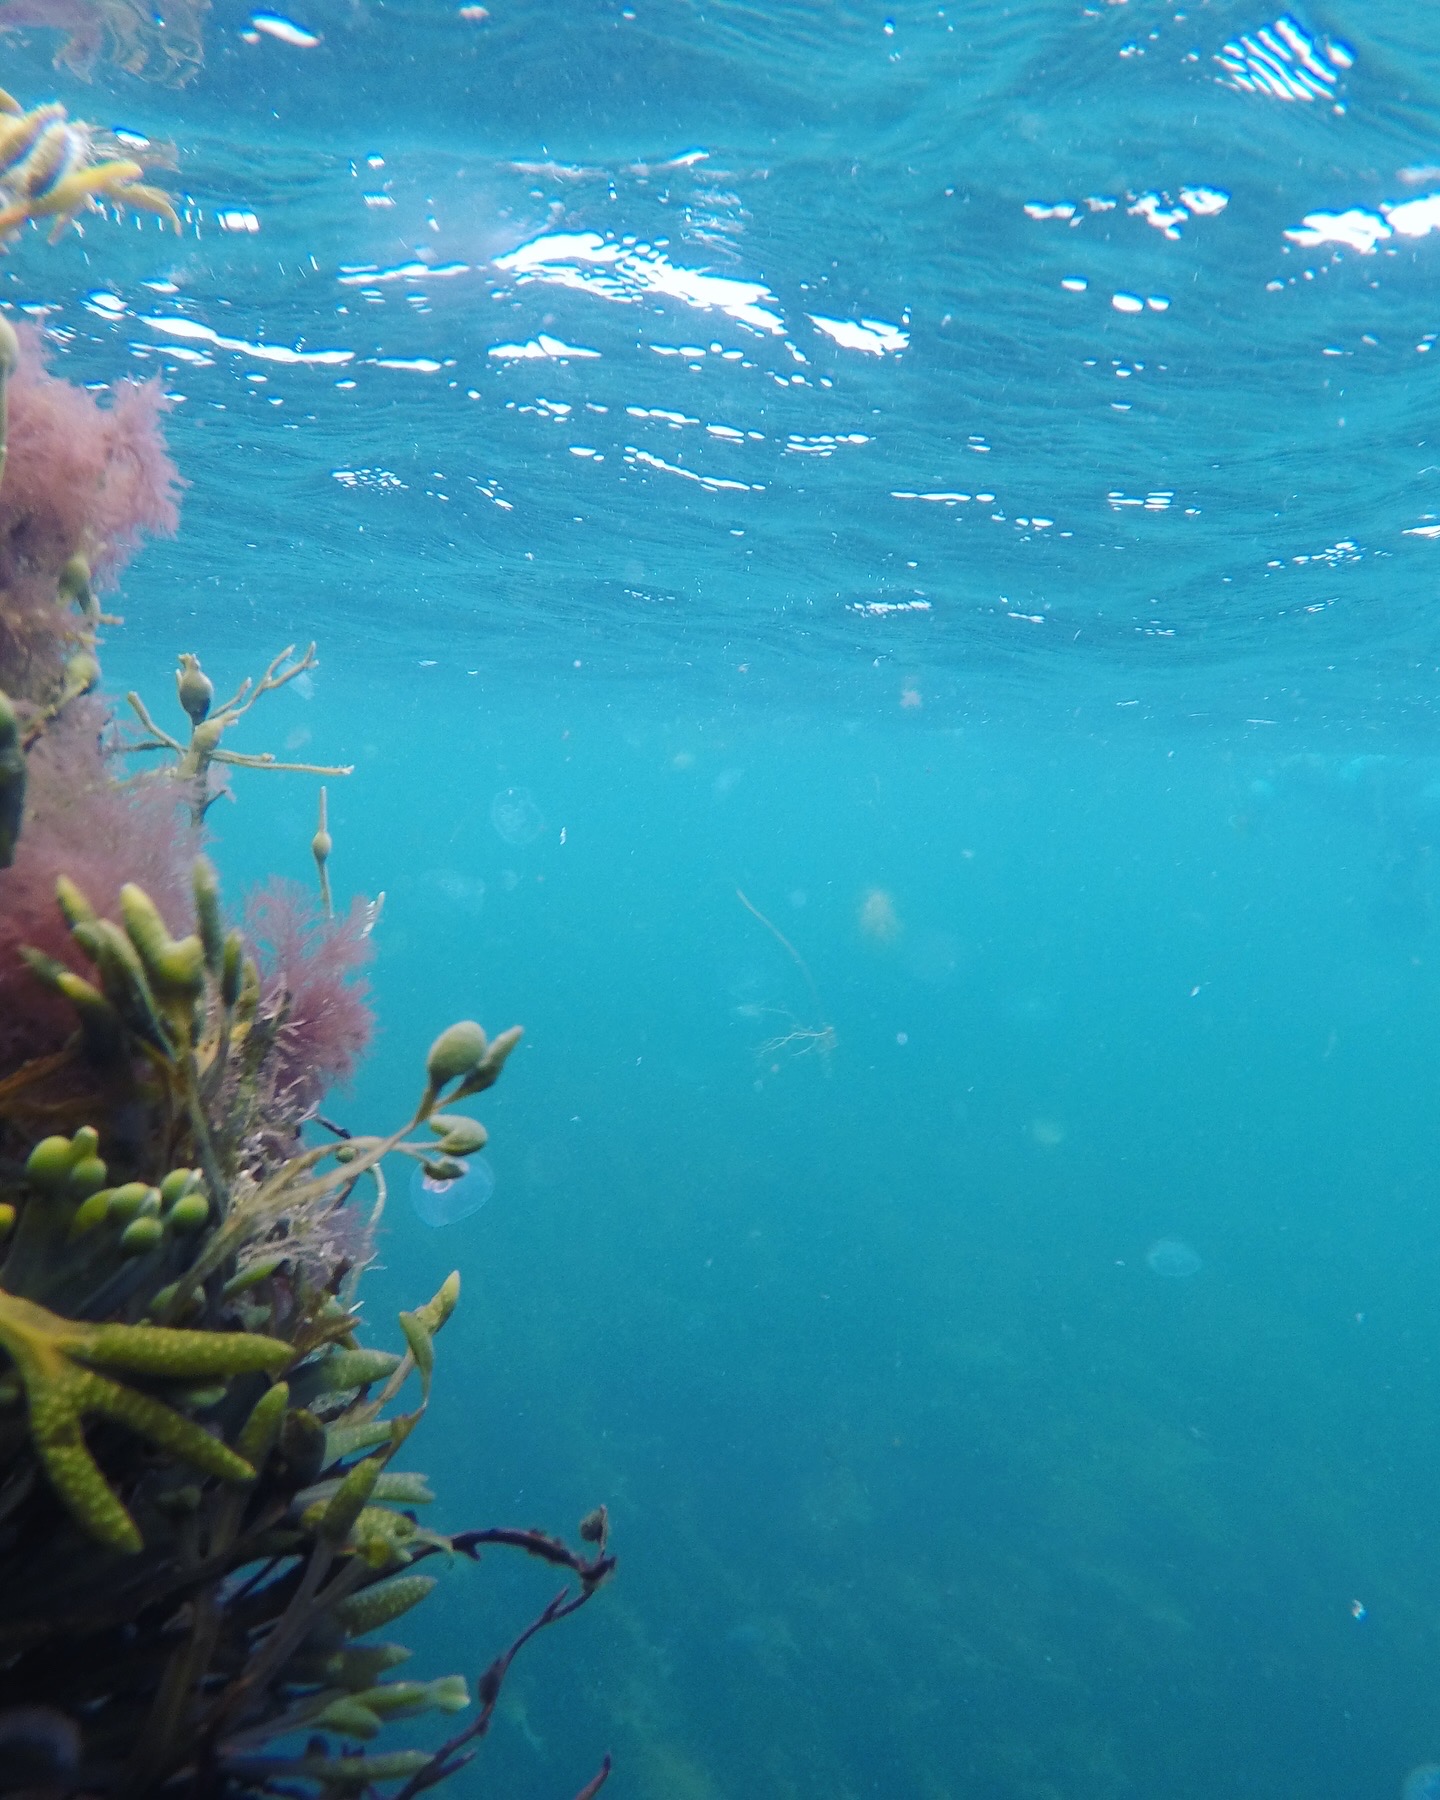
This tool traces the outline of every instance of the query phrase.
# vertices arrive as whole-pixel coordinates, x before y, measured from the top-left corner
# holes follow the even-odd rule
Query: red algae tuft
[[[180,478],[164,444],[158,421],[167,404],[158,382],[121,384],[110,407],[43,367],[43,339],[34,326],[16,327],[22,356],[7,385],[8,451],[0,494],[0,665],[13,698],[53,673],[68,634],[57,631],[56,594],[61,570],[74,555],[86,557],[98,586],[113,584],[144,534],[172,534],[177,527]]]
[[[348,1081],[368,1045],[373,1031],[373,1016],[367,1000],[367,984],[358,974],[372,957],[368,934],[370,910],[359,900],[343,918],[327,919],[305,888],[295,881],[275,878],[250,899],[247,909],[247,931],[262,951],[268,999],[286,991],[290,1007],[276,1048],[284,1085],[292,1085],[303,1108],[314,1106],[330,1086]]]

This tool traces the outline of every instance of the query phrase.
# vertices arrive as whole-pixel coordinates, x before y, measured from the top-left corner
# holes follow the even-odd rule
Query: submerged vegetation
[[[399,1465],[435,1379],[435,1340],[459,1301],[459,1275],[400,1320],[396,1350],[363,1346],[357,1292],[385,1203],[384,1158],[399,1153],[441,1183],[486,1143],[485,1126],[459,1107],[493,1086],[521,1035],[461,1020],[436,1037],[403,1122],[382,1134],[309,1137],[320,1098],[364,1053],[371,1018],[359,983],[375,909],[332,915],[324,805],[313,846],[324,900],[277,882],[250,904],[246,930],[228,921],[201,835],[223,771],[237,767],[348,774],[224,749],[222,735],[315,659],[287,651],[219,707],[197,658],[182,655],[177,682],[189,740],[171,735],[130,695],[145,735],[125,746],[100,687],[101,591],[143,533],[174,529],[178,478],[159,437],[157,389],[126,384],[108,408],[43,371],[38,333],[0,321],[5,461],[0,472],[0,1695],[0,1792],[224,1797],[391,1792],[409,1800],[463,1766],[488,1728],[509,1662],[532,1634],[586,1603],[613,1568],[603,1506],[581,1523],[578,1549],[537,1530],[430,1531],[415,1511],[433,1497],[422,1473]],[[408,1649],[375,1636],[426,1598],[439,1567],[494,1545],[515,1548],[563,1570],[569,1584],[471,1686],[460,1674],[419,1682],[394,1675]],[[458,1717],[438,1749],[387,1748],[386,1727],[424,1712]],[[124,756],[167,752],[163,765],[131,774]]]
[[[141,181],[143,166],[128,143],[84,121],[70,119],[63,104],[53,101],[27,112],[10,94],[0,92],[0,240],[20,230],[27,222],[52,221],[51,237],[54,242],[83,214],[105,203],[155,213],[178,232],[180,221],[168,194]]]

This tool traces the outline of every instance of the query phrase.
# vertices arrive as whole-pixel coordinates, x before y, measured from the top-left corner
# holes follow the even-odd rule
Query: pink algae
[[[131,880],[151,894],[173,932],[190,930],[189,871],[196,847],[195,836],[177,807],[178,789],[166,778],[122,786],[115,781],[100,741],[108,710],[102,701],[74,701],[62,717],[61,728],[41,738],[30,753],[26,818],[12,866],[0,871],[0,1071],[59,1047],[75,1026],[71,1009],[36,982],[20,956],[22,945],[37,949],[90,976],[90,966],[74,944],[55,901],[56,880],[63,873],[77,884],[100,913],[116,917],[120,886]]]
[[[370,1042],[374,1017],[367,1000],[368,986],[360,972],[372,957],[366,906],[358,900],[347,915],[328,920],[298,882],[275,878],[250,899],[247,909],[248,935],[262,950],[267,1000],[274,1001],[283,989],[288,997],[288,1010],[277,1046],[278,1086],[290,1089],[295,1106],[308,1112],[331,1086],[348,1081]]]
[[[14,698],[53,674],[73,636],[73,627],[55,598],[59,573],[72,555],[86,556],[98,587],[111,586],[144,534],[170,534],[177,528],[180,478],[164,444],[158,421],[167,404],[158,382],[120,384],[109,407],[44,368],[42,336],[33,326],[18,325],[22,357],[7,385],[8,453],[0,489],[0,683]]]

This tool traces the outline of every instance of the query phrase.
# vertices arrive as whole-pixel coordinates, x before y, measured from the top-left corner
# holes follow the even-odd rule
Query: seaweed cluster
[[[143,166],[116,136],[84,121],[70,119],[63,104],[52,101],[27,112],[7,91],[0,92],[0,240],[17,231],[28,222],[53,221],[50,240],[55,241],[84,213],[98,208],[103,201],[156,213],[178,233],[181,223],[168,193],[142,182]]]
[[[437,1337],[458,1302],[459,1275],[399,1321],[401,1345],[387,1352],[360,1343],[357,1291],[385,1202],[384,1159],[409,1156],[441,1180],[485,1141],[485,1126],[462,1107],[493,1086],[521,1035],[460,1020],[435,1039],[404,1123],[382,1135],[353,1135],[316,1118],[318,1100],[364,1049],[370,1015],[352,974],[365,955],[373,908],[331,917],[324,809],[313,847],[325,901],[318,910],[277,885],[251,911],[248,930],[230,922],[200,838],[225,769],[300,767],[223,748],[222,736],[314,658],[287,652],[220,706],[197,659],[182,656],[176,688],[190,734],[173,736],[131,695],[144,734],[128,750],[164,752],[162,765],[133,776],[100,683],[101,592],[142,532],[174,528],[177,479],[159,436],[156,390],[127,386],[108,409],[42,371],[38,338],[0,321],[0,439],[9,449],[0,472],[0,1794],[239,1799],[269,1795],[421,1794],[464,1765],[489,1725],[508,1663],[532,1634],[587,1602],[613,1568],[603,1507],[582,1522],[578,1549],[537,1530],[431,1531],[418,1516],[431,1489],[400,1457],[428,1405]],[[567,1586],[477,1679],[406,1680],[404,1645],[375,1638],[435,1587],[435,1569],[494,1545],[516,1548],[565,1571]],[[425,1712],[457,1719],[438,1749],[388,1748],[386,1727]]]

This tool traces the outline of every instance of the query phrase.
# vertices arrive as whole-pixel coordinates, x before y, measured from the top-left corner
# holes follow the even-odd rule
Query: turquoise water
[[[1350,0],[1281,17],[1256,4],[776,5],[495,1],[484,19],[438,5],[305,0],[285,28],[227,2],[205,19],[205,67],[180,91],[97,67],[93,86],[51,71],[53,31],[8,34],[5,86],[177,145],[185,234],[98,222],[50,252],[32,235],[9,255],[0,294],[42,309],[72,379],[160,375],[187,490],[183,533],[131,567],[106,678],[163,698],[174,653],[196,651],[224,689],[292,640],[320,642],[315,678],[270,700],[235,746],[356,765],[329,793],[337,889],[387,899],[375,935],[376,1054],[328,1114],[359,1129],[402,1117],[434,1031],[461,1013],[528,1033],[486,1108],[495,1194],[467,1219],[431,1230],[396,1189],[367,1306],[375,1336],[458,1263],[465,1281],[424,1442],[442,1524],[572,1524],[603,1499],[622,1561],[615,1586],[516,1665],[491,1741],[455,1793],[570,1796],[613,1750],[612,1793],[648,1799],[1391,1800],[1440,1759],[1437,981],[1436,524],[1440,63],[1428,8]],[[551,1590],[531,1569],[458,1569],[416,1624],[425,1670],[479,1669]],[[309,871],[313,782],[253,774],[211,818],[228,884]]]

